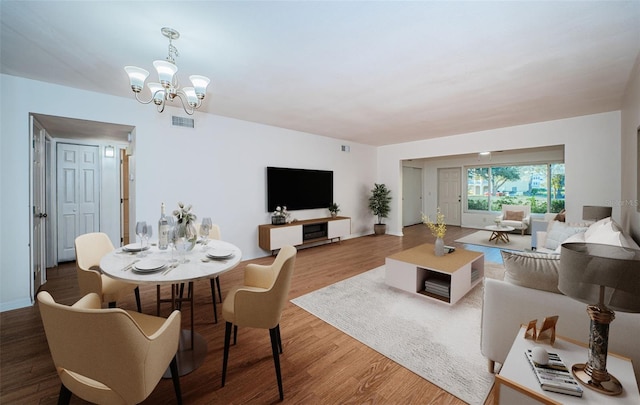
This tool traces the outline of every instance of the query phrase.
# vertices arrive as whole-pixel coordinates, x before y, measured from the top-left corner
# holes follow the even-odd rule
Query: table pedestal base
[[[203,364],[207,353],[207,343],[203,336],[197,333],[193,333],[193,348],[192,345],[192,334],[191,330],[181,330],[179,346],[177,353],[177,363],[179,376],[183,376],[195,370]],[[163,376],[163,378],[171,378],[171,373],[169,367]]]

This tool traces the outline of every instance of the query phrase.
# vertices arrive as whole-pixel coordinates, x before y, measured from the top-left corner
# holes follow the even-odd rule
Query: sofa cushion
[[[564,222],[553,221],[548,230],[544,245],[544,248],[548,249],[553,250],[557,249],[559,245],[572,235],[586,231],[588,227],[573,226]]]
[[[507,210],[505,214],[504,220],[521,221],[523,220],[524,216],[524,211],[511,211]]]
[[[505,267],[505,271],[504,280],[510,283],[524,287],[561,294],[557,287],[558,283],[558,269],[560,261],[560,256],[534,253],[527,253],[504,251],[504,249],[501,253]]]

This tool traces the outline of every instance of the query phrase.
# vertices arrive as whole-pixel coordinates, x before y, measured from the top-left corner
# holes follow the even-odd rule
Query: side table
[[[584,393],[582,397],[576,397],[542,390],[524,354],[526,350],[538,346],[544,347],[547,351],[558,354],[568,368],[574,364],[586,361],[588,349],[587,345],[557,336],[553,346],[543,342],[537,342],[524,338],[526,328],[522,326],[500,371],[495,377],[495,404],[583,404],[608,404],[623,405],[640,404],[640,395],[631,360],[611,353],[607,356],[607,370],[622,382],[623,390],[622,395],[614,396],[607,396],[583,386]]]

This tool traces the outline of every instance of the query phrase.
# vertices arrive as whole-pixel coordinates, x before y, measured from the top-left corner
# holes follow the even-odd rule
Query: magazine
[[[549,353],[549,359],[548,363],[544,365],[536,363],[532,357],[532,352],[529,348],[525,353],[526,356],[542,389],[547,391],[560,393],[578,397],[582,397],[583,390],[561,359],[558,354],[553,353]]]

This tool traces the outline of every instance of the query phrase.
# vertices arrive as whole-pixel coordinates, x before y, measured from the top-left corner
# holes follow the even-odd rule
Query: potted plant
[[[338,204],[334,202],[335,203],[329,204],[331,205],[327,208],[330,212],[332,217],[336,217],[340,209]]]
[[[369,198],[369,208],[372,212],[378,218],[378,222],[374,226],[374,233],[378,235],[386,233],[386,225],[381,221],[387,217],[390,211],[390,204],[391,200],[390,191],[385,184],[380,184],[374,183],[375,188],[371,190],[371,195]]]

